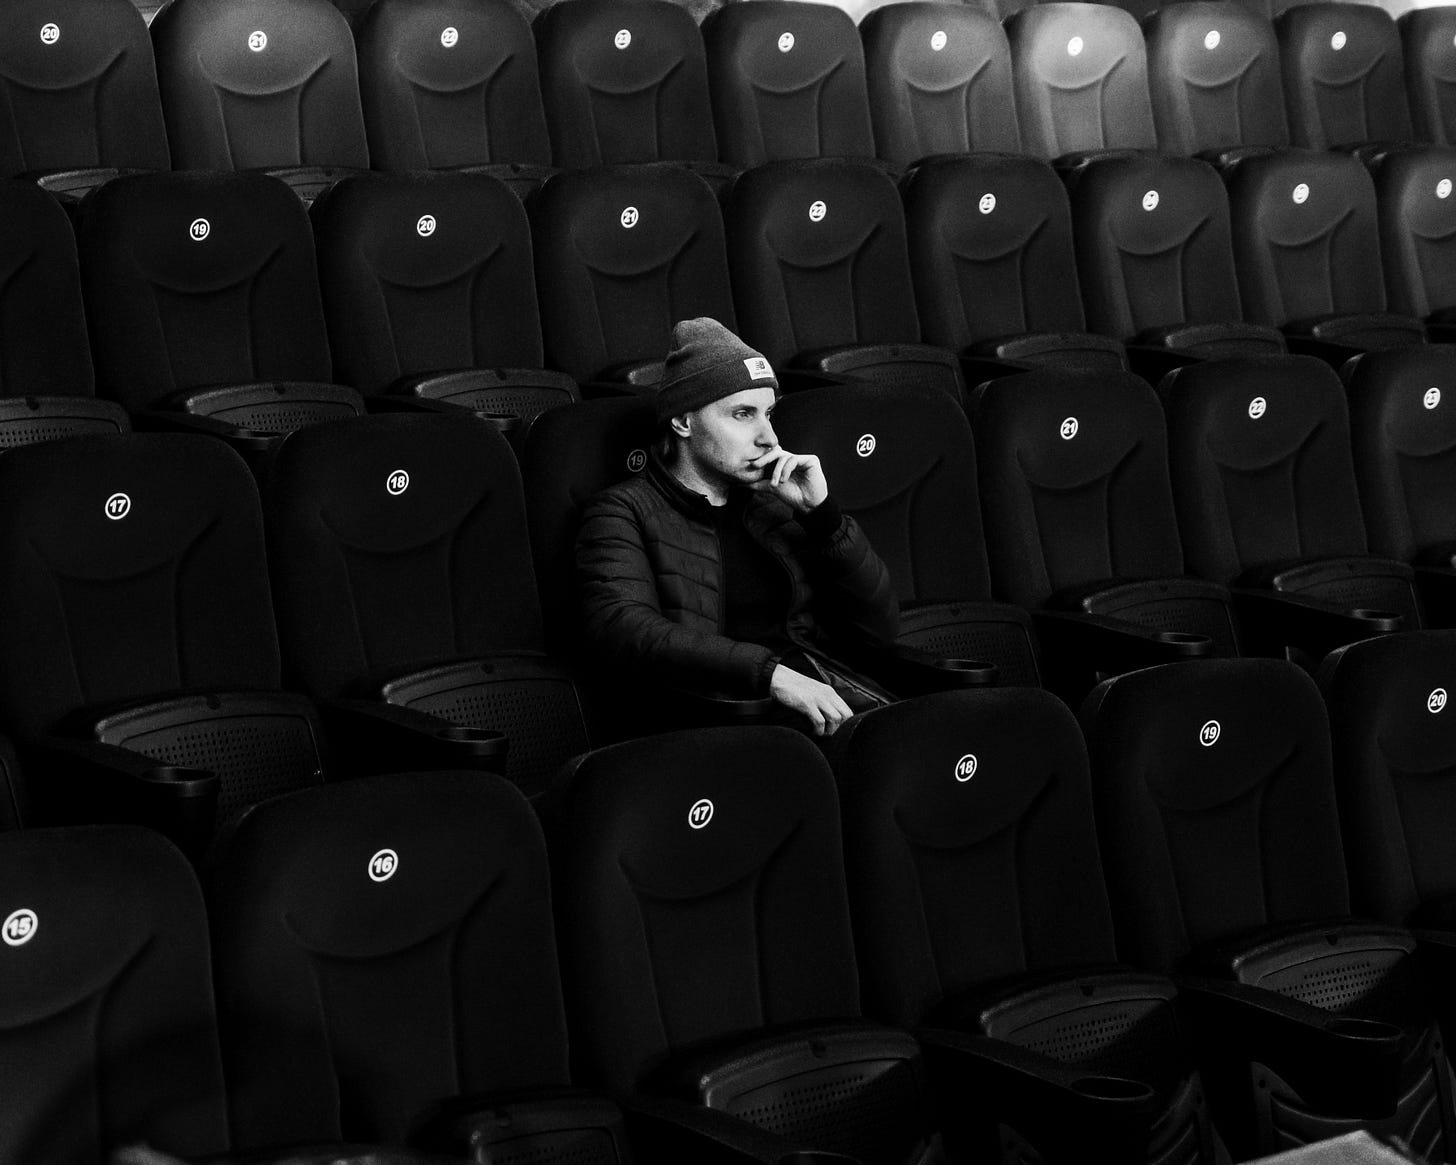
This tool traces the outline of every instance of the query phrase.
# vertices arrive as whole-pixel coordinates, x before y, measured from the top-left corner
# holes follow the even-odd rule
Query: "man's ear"
[[[669,419],[669,424],[674,434],[683,438],[691,437],[691,418],[689,414],[683,414]]]

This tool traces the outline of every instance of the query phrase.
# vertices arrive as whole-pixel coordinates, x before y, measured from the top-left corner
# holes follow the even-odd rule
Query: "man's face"
[[[704,478],[724,485],[751,484],[762,479],[765,470],[752,464],[779,444],[770,419],[776,400],[775,390],[764,387],[744,390],[714,402],[674,422],[675,429],[685,421],[688,431],[681,445],[682,455],[690,459]]]

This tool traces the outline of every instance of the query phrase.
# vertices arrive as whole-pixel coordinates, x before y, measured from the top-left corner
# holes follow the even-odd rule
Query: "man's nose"
[[[762,425],[757,439],[757,443],[765,448],[772,448],[778,445],[777,437],[771,424],[766,418]]]

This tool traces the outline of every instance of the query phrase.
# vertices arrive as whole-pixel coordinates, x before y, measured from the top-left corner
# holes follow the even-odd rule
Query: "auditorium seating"
[[[1405,84],[1414,131],[1419,140],[1445,145],[1456,144],[1456,107],[1453,107],[1450,83],[1456,74],[1456,11],[1446,5],[1408,11],[1397,22],[1401,37]]]
[[[1456,255],[1456,215],[1450,198],[1456,185],[1456,151],[1448,147],[1431,146],[1390,151],[1370,166],[1376,191],[1380,246],[1390,310],[1424,321],[1429,339],[1447,341],[1456,338],[1456,280],[1452,273],[1452,260]]]

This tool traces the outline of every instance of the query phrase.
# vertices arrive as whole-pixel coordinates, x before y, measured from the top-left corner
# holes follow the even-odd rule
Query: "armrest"
[[[442,719],[416,710],[367,699],[338,699],[320,702],[319,707],[329,739],[351,772],[368,773],[426,770],[477,770],[504,773],[509,741],[503,733],[453,725]]]
[[[278,434],[249,429],[211,417],[164,409],[148,409],[131,413],[132,426],[139,431],[193,432],[216,437],[227,441],[246,457],[262,454],[278,439]]]
[[[93,190],[121,175],[145,172],[134,168],[98,167],[61,170],[29,171],[16,176],[21,180],[34,182],[64,204],[77,203]]]
[[[896,384],[911,382],[932,384],[948,392],[959,402],[965,397],[959,357],[949,350],[919,343],[878,343],[835,346],[802,352],[790,362],[793,367],[852,379],[886,381]]]
[[[1181,352],[1193,357],[1210,358],[1237,355],[1283,355],[1287,349],[1286,341],[1280,330],[1268,326],[1240,321],[1209,323],[1186,323],[1148,330],[1138,335],[1136,344]]]
[[[593,377],[593,381],[628,384],[638,389],[653,389],[661,381],[664,371],[664,362],[659,359],[645,359],[617,363],[601,370],[599,374]]]
[[[389,387],[390,394],[403,394],[426,400],[444,402],[472,410],[484,416],[520,415],[522,401],[550,401],[559,397],[559,404],[579,400],[580,394],[574,381],[565,373],[541,369],[513,368],[476,368],[402,377]],[[532,415],[540,409],[531,409]]]
[[[199,853],[214,829],[220,780],[214,772],[165,764],[134,750],[95,741],[52,736],[23,742],[18,746],[28,777],[27,787],[41,819],[52,822],[85,821],[129,822],[150,826],[167,835],[189,854]]]
[[[633,1094],[620,1100],[630,1140],[646,1165],[657,1162],[670,1165],[686,1162],[702,1165],[852,1165],[853,1159],[836,1153],[801,1148],[742,1119],[687,1101]]]
[[[1295,646],[1318,658],[1339,647],[1358,640],[1401,629],[1403,617],[1386,613],[1361,613],[1307,596],[1293,595],[1247,587],[1232,587],[1230,591],[1238,620],[1255,643]]]
[[[1201,1047],[1267,1065],[1314,1107],[1372,1120],[1390,1115],[1396,1109],[1403,1037],[1399,1028],[1388,1024],[1342,1016],[1262,988],[1239,983],[1193,976],[1177,978],[1179,995]]]
[[[683,719],[691,723],[702,725],[718,725],[751,723],[766,717],[776,704],[772,697],[739,698],[717,693],[697,691],[685,688],[669,688],[662,691],[663,698],[671,708],[674,719]]]
[[[576,1088],[564,1087],[452,1097],[433,1104],[411,1124],[407,1142],[412,1146],[450,1155],[455,1161],[494,1161],[497,1153],[509,1159],[535,1159],[532,1149],[549,1151],[553,1144],[569,1143],[582,1147],[583,1153],[593,1159],[623,1160],[627,1157],[622,1112],[618,1105],[603,1095]],[[597,1155],[585,1152],[589,1145],[600,1149]]]
[[[904,644],[868,644],[842,639],[834,642],[834,653],[856,669],[864,672],[898,695],[912,696],[965,688],[995,685],[999,678],[999,668],[991,662],[937,656],[925,650]]]
[[[1122,619],[1076,611],[1037,610],[1031,613],[1038,636],[1050,652],[1077,653],[1099,672],[1118,672],[1209,655],[1213,642],[1205,635],[1163,631]]]
[[[1126,347],[1129,370],[1156,386],[1168,372],[1201,361],[1206,358],[1203,354],[1180,349],[1169,348],[1148,344],[1129,343]]]
[[[1039,1052],[978,1034],[933,1029],[917,1031],[934,1089],[941,1100],[943,1127],[952,1127],[957,1119],[963,1119],[967,1097],[973,1097],[989,1119],[1010,1125],[1041,1152],[1050,1165],[1086,1162],[1089,1145],[1097,1145],[1099,1159],[1111,1161],[1146,1160],[1151,1126],[1159,1105],[1154,1090],[1144,1082],[1098,1074],[1063,1064]]]
[[[999,361],[1017,363],[1023,366],[1061,366],[1090,367],[1120,370],[1128,367],[1123,343],[1111,337],[1088,332],[1047,332],[998,337],[973,344],[966,355],[973,357],[992,357]]]

